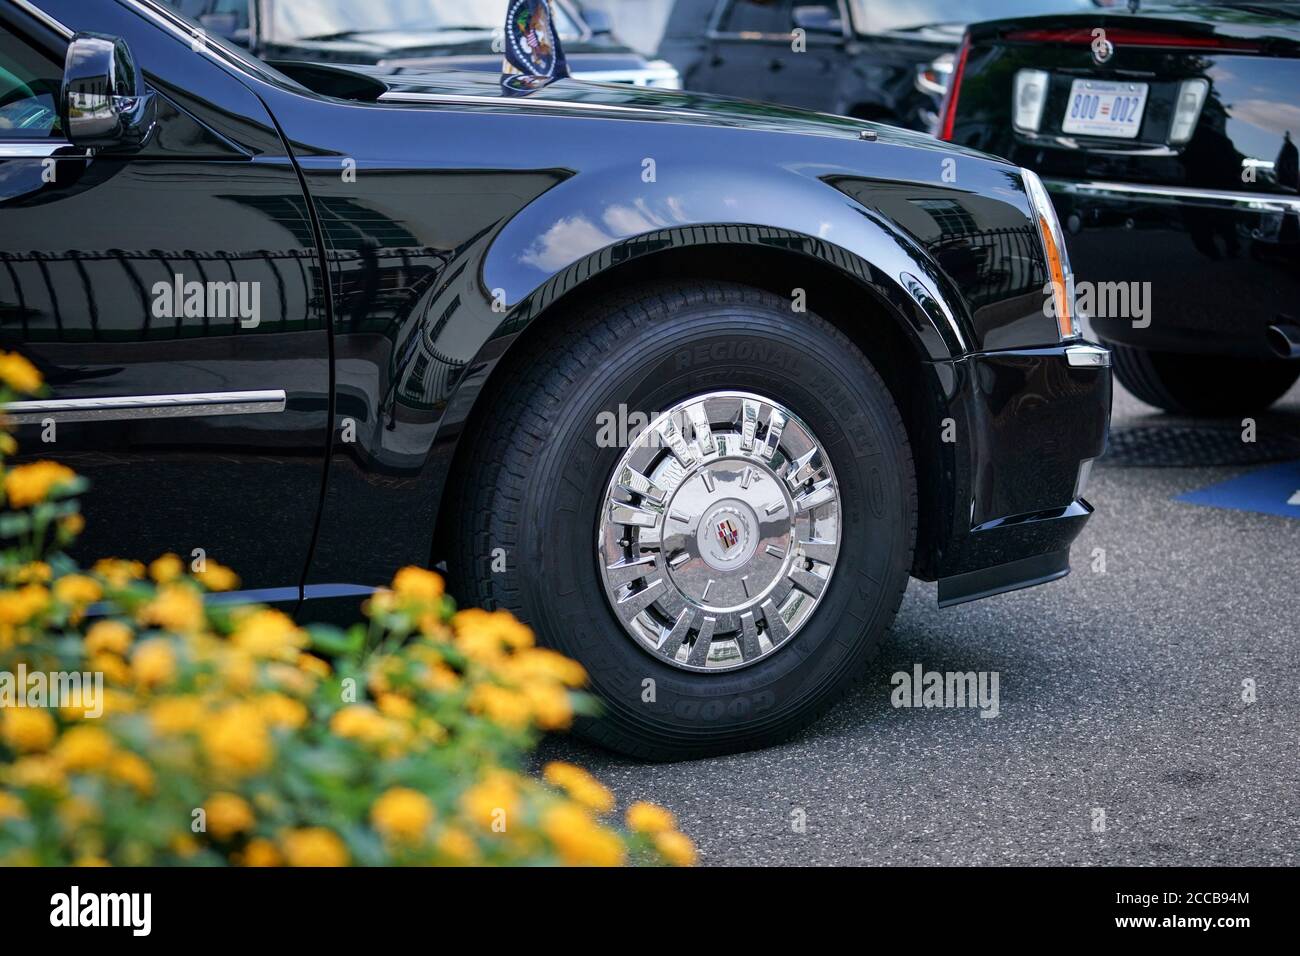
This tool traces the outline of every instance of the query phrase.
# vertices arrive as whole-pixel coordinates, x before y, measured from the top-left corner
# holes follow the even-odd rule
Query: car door
[[[710,50],[699,65],[696,87],[699,91],[758,100],[766,99],[771,74],[784,69],[785,54],[791,53],[791,0],[724,0],[716,15],[709,37]]]
[[[167,551],[232,564],[247,588],[279,589],[260,596],[270,600],[297,601],[319,507],[328,431],[330,377],[326,282],[300,178],[265,106],[197,40],[164,27],[147,8],[121,4],[27,0],[20,6],[0,5],[1,104],[28,102],[23,125],[0,122],[0,347],[25,353],[43,372],[49,394],[11,407],[23,456],[63,460],[93,482],[81,505],[88,524],[77,554],[84,559],[114,555],[147,560]],[[52,115],[72,30],[90,31],[124,39],[156,100],[156,125],[143,145],[79,150]]]

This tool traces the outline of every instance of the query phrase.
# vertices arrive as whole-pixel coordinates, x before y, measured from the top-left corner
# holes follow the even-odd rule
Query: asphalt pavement
[[[1073,573],[1063,581],[944,610],[935,605],[935,585],[912,581],[887,646],[862,683],[828,716],[783,746],[729,757],[664,765],[638,764],[567,738],[545,744],[542,757],[574,760],[592,770],[625,801],[650,798],[672,809],[699,847],[702,863],[726,865],[817,864],[912,865],[944,864],[1297,865],[1300,853],[1300,511],[1276,499],[1277,464],[1241,464],[1240,421],[1193,422],[1158,413],[1117,388],[1114,422],[1120,453],[1097,465],[1087,497],[1098,510],[1073,549]],[[998,672],[999,716],[983,719],[978,709],[908,709],[891,707],[892,675],[920,664],[925,671]],[[1259,443],[1300,439],[1300,385],[1257,423]],[[1272,468],[1272,487],[1227,494],[1228,509],[1174,500],[1182,495]],[[1164,467],[1147,467],[1141,446],[1162,441]],[[1242,509],[1283,506],[1272,514]]]

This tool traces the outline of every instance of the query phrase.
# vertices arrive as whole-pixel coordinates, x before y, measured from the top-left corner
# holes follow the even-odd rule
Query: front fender
[[[971,350],[971,320],[963,299],[928,253],[910,236],[883,217],[822,181],[816,174],[830,170],[798,167],[767,175],[743,168],[722,169],[718,164],[655,166],[649,158],[638,172],[618,167],[566,178],[524,208],[498,231],[484,257],[482,284],[505,314],[495,336],[518,333],[576,286],[633,259],[673,249],[719,245],[776,247],[821,261],[855,278],[865,291],[902,319],[906,330],[924,354],[939,362]],[[807,290],[809,308],[817,312],[816,288]]]

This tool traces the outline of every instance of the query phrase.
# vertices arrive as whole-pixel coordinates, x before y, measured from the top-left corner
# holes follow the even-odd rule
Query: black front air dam
[[[1093,511],[1082,497],[1084,480],[1091,463],[1105,452],[1112,398],[1109,353],[1089,343],[1077,342],[1059,347],[979,353],[954,362],[954,395],[948,406],[957,430],[960,498],[954,516],[955,529],[939,560],[939,604],[945,606],[1051,581],[1069,573],[1069,549]]]

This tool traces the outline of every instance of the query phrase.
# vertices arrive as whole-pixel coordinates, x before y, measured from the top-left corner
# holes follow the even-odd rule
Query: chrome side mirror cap
[[[68,44],[60,107],[65,135],[73,145],[87,147],[140,146],[149,138],[155,124],[155,97],[148,90],[126,43],[121,39],[97,34],[79,33]]]

